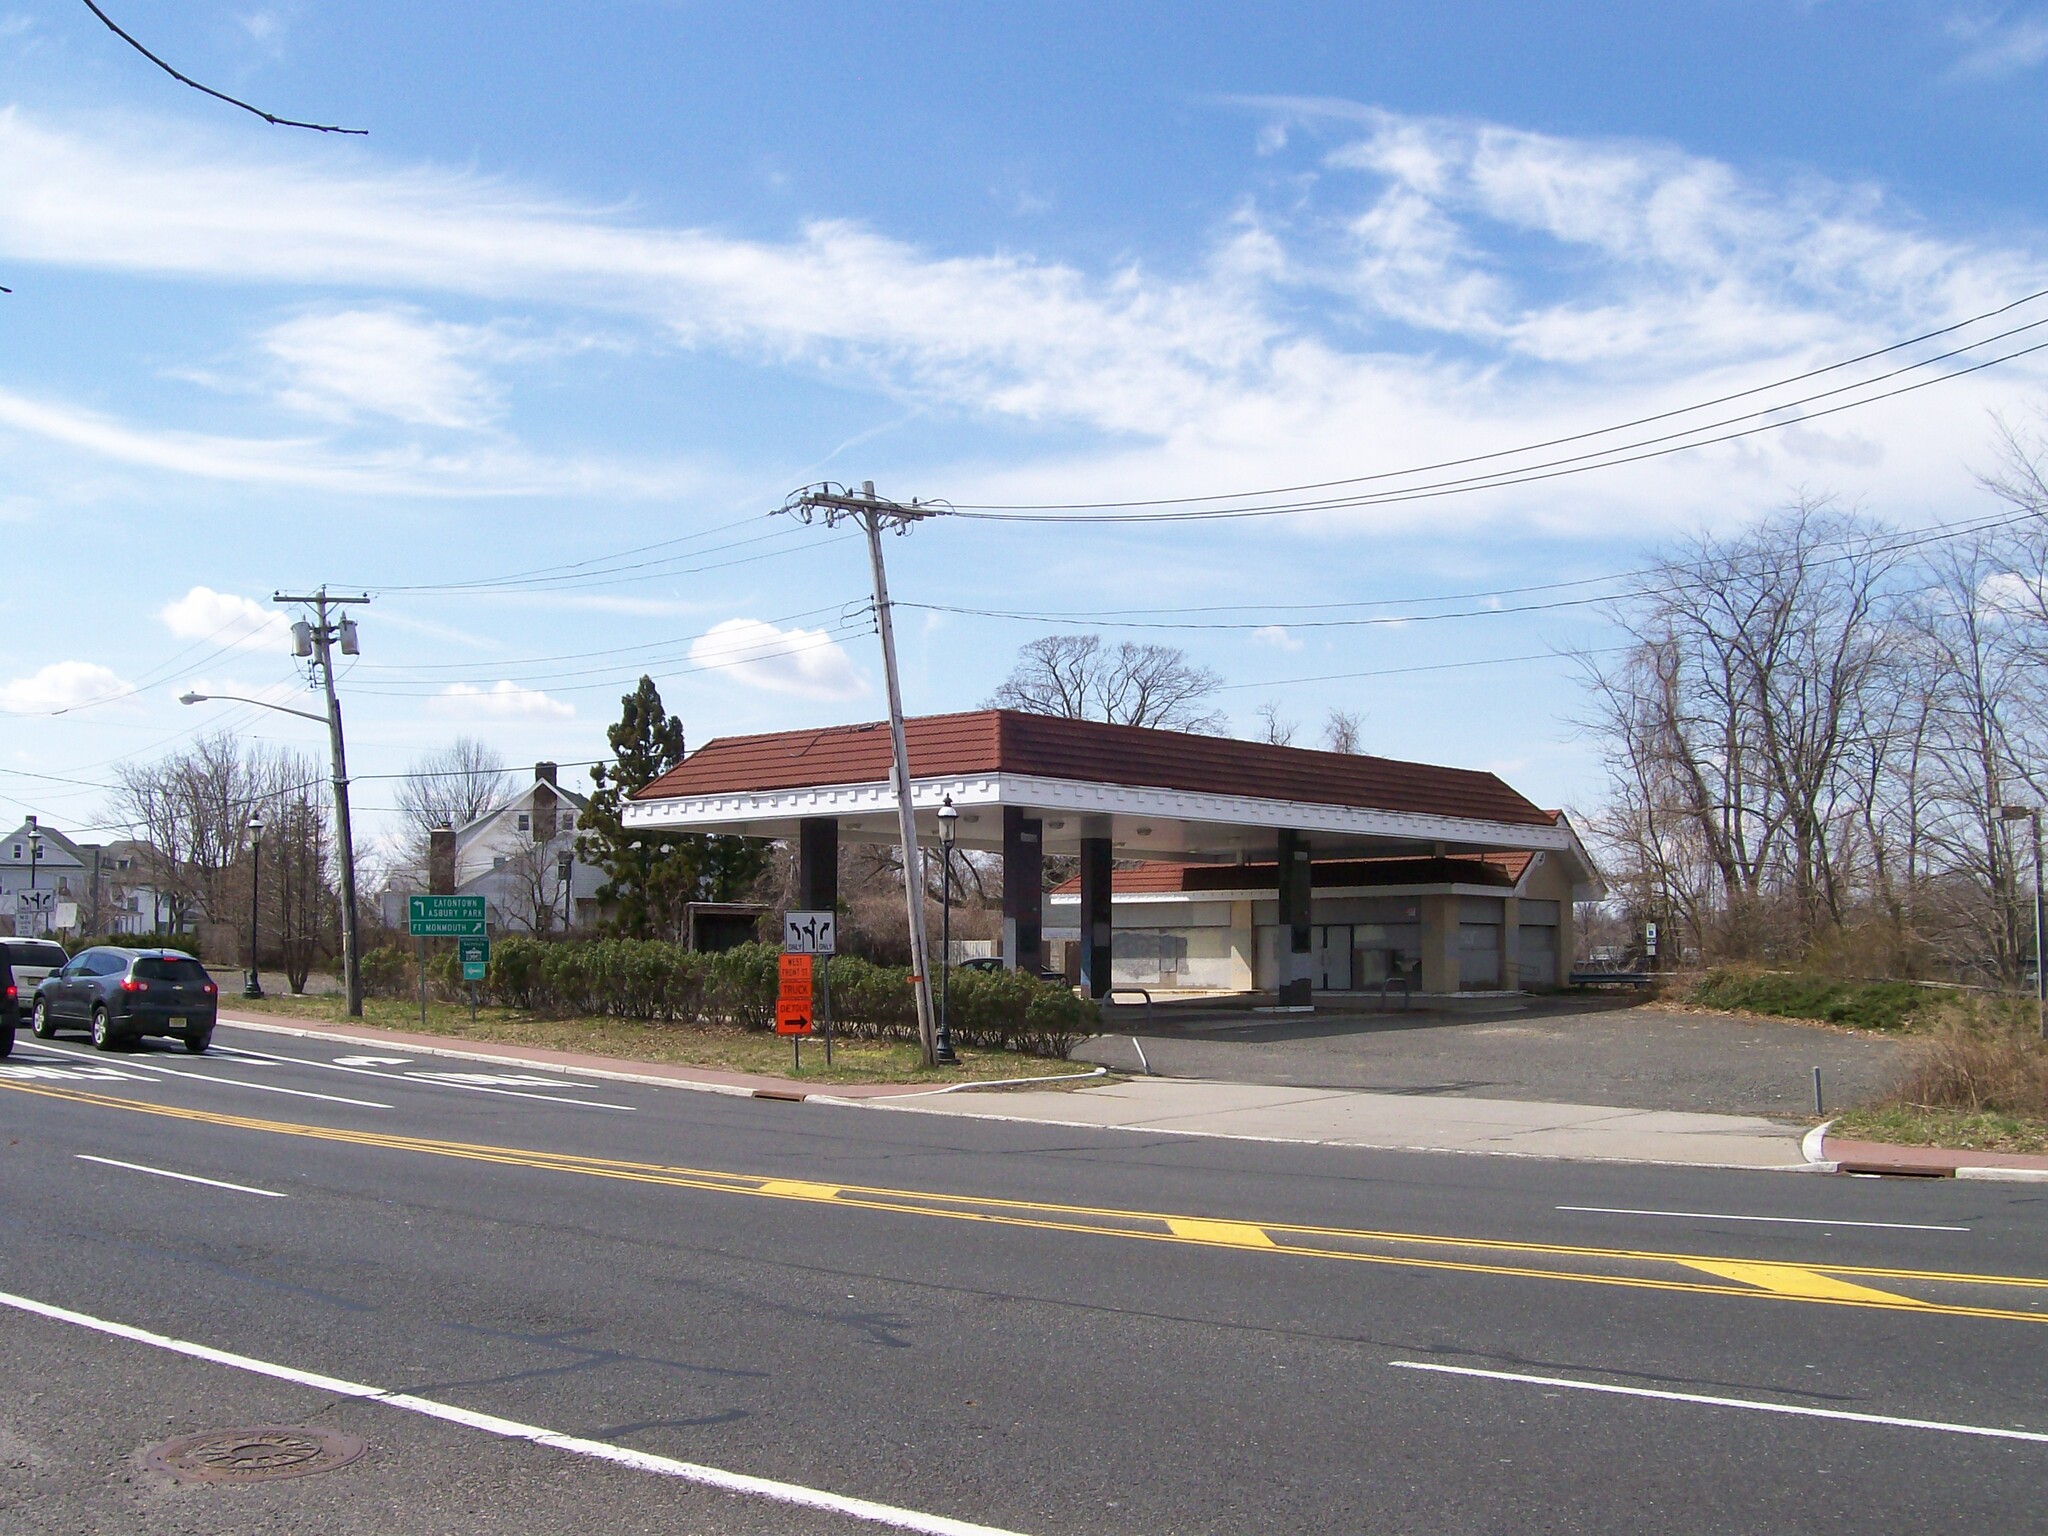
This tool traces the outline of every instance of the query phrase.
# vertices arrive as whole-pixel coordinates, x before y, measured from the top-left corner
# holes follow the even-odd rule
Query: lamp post
[[[953,881],[952,857],[959,813],[948,794],[937,813],[941,838],[942,856],[942,986],[934,1055],[939,1064],[957,1063],[950,1036],[950,977],[951,963],[950,930],[951,889]]]
[[[32,893],[37,889],[37,869],[41,854],[42,835],[36,817],[32,815],[27,818],[31,876],[30,889]],[[36,907],[32,896],[31,903],[32,912],[31,921],[38,937],[44,932],[40,910]]]
[[[2037,1009],[2037,1030],[2043,1039],[2048,1039],[2048,969],[2043,952],[2044,900],[2042,826],[2040,806],[2007,805],[2000,808],[2000,819],[2005,822],[2027,820],[2031,826],[2034,882],[2034,926],[2035,994]]]
[[[259,968],[261,836],[264,824],[260,815],[251,815],[248,825],[252,841],[251,894],[251,909],[249,962],[243,994],[247,998],[261,998],[263,994],[260,983]]]

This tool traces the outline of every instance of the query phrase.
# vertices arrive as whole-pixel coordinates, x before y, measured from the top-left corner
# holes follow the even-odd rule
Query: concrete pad
[[[1799,1129],[1758,1117],[1618,1109],[1608,1106],[1301,1089],[1182,1080],[1136,1080],[1101,1088],[1059,1093],[1025,1091],[993,1095],[960,1094],[875,1105],[891,1109],[1043,1123],[1374,1148],[1766,1168],[1807,1167]]]

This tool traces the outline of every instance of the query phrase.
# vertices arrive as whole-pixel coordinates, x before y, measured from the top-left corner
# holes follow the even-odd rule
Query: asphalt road
[[[1126,1071],[1137,1066],[1129,1034],[1143,1035],[1149,1067],[1165,1075],[1271,1085],[1608,1105],[1654,1110],[1799,1117],[1812,1111],[1812,1070],[1820,1066],[1829,1108],[1860,1102],[1890,1088],[1901,1066],[1903,1041],[1882,1034],[1742,1016],[1537,999],[1525,1007],[1490,1015],[1323,1012],[1306,1017],[1231,1015],[1173,1006],[1158,1007],[1149,1021],[1140,1005],[1116,1007],[1121,1033],[1087,1041],[1075,1056]]]
[[[79,1040],[22,1041],[0,1079],[0,1530],[12,1532],[849,1532],[975,1524],[1007,1532],[1955,1531],[2036,1529],[2048,1472],[2048,1189],[1349,1151],[1038,1127],[507,1072],[224,1027],[206,1059],[167,1049],[98,1057]],[[278,1424],[342,1430],[369,1448],[340,1470],[247,1486],[171,1482],[141,1460],[148,1445],[211,1429]]]

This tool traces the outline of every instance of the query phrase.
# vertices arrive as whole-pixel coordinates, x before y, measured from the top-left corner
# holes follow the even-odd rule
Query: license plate
[[[174,1028],[184,1028],[187,1024],[187,1018],[184,1016],[176,1016],[169,1019],[169,1025]]]

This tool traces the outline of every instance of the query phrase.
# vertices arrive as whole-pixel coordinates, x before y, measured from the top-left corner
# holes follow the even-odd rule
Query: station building
[[[1572,903],[1602,895],[1598,873],[1565,817],[1532,804],[1492,773],[1000,710],[908,719],[904,725],[920,844],[938,845],[938,810],[949,798],[958,812],[956,846],[1003,854],[1003,960],[1030,971],[1072,954],[1072,975],[1091,997],[1120,982],[1273,993],[1287,1006],[1308,1003],[1315,993],[1373,990],[1392,977],[1427,995],[1525,989],[1561,984],[1572,960]],[[888,725],[880,723],[714,739],[636,795],[624,814],[626,826],[783,839],[798,848],[800,905],[834,907],[840,843],[896,844],[899,837]],[[1072,857],[1079,873],[1048,898],[1043,880],[1046,855]]]

